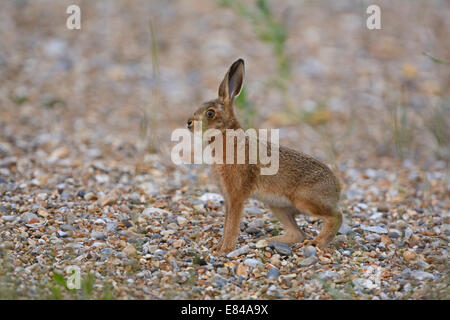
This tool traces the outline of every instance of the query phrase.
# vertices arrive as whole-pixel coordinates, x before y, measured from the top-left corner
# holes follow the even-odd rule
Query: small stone
[[[249,227],[245,230],[246,232],[246,233],[254,235],[258,234],[262,232],[261,229],[253,227]]]
[[[416,259],[417,255],[414,251],[410,250],[408,250],[403,253],[403,257],[405,261],[411,261]]]
[[[239,276],[247,277],[248,275],[248,266],[245,265],[241,263],[237,266],[236,270],[236,274]]]
[[[11,215],[5,215],[7,216],[2,216],[1,219],[7,222],[11,222],[17,219],[17,216]]]
[[[278,254],[274,254],[270,259],[270,263],[275,266],[279,266],[281,264],[280,257],[282,257]]]
[[[36,214],[29,212],[27,212],[22,215],[22,219],[26,224],[33,223],[33,221],[38,222],[38,216]]]
[[[92,231],[90,237],[95,240],[105,240],[107,238],[107,234],[103,232],[95,231],[96,230]]]
[[[372,233],[367,235],[366,234],[365,238],[367,241],[372,242],[379,242],[381,240],[381,236],[379,234],[375,233]]]
[[[248,222],[248,227],[258,228],[259,229],[264,227],[265,223],[266,222],[262,219],[256,219],[254,220],[249,223]]]
[[[107,223],[106,227],[106,231],[109,232],[114,232],[116,231],[118,226],[117,222],[113,221],[108,223]]]
[[[381,237],[381,241],[384,245],[388,245],[392,243],[392,242],[389,236],[384,234]]]
[[[250,249],[248,245],[244,245],[244,246],[235,250],[231,252],[226,255],[229,258],[236,257],[248,253]]]
[[[179,226],[183,226],[189,221],[184,217],[182,216],[178,216],[176,219]]]
[[[204,202],[210,202],[218,204],[222,203],[224,200],[223,196],[219,194],[215,193],[204,193],[199,199]]]
[[[413,234],[413,230],[409,227],[408,226],[405,230],[404,240],[407,241],[408,241]]]
[[[375,288],[378,286],[371,281],[372,280],[361,278],[355,278],[357,279],[353,279],[352,282],[356,290],[357,289],[362,290],[366,289],[370,290]]]
[[[348,226],[344,221],[341,226],[339,230],[338,231],[339,234],[345,235],[349,234],[352,230],[350,226]]]
[[[133,192],[129,198],[129,201],[134,204],[139,204],[141,203],[140,199],[140,195],[138,193],[134,192],[134,194]]]
[[[271,285],[266,292],[266,294],[272,297],[277,298],[281,298],[282,296],[281,292],[280,291],[275,285]]]
[[[310,266],[318,262],[318,260],[316,256],[311,256],[307,258],[302,260],[297,264],[301,267],[303,267]]]
[[[229,272],[227,267],[219,267],[221,268],[217,268],[217,273],[223,275],[227,275]]]
[[[9,211],[4,207],[0,205],[0,212],[3,214],[8,215],[9,213]]]
[[[245,259],[244,262],[245,265],[253,268],[256,268],[260,266],[263,266],[263,263],[261,261],[257,259],[249,258],[250,259]]]
[[[280,272],[278,268],[276,267],[272,267],[268,272],[266,277],[268,278],[266,279],[278,279],[279,275],[280,277]]]
[[[67,237],[68,235],[69,234],[63,231],[59,230],[57,232],[57,236],[61,238]]]
[[[422,269],[423,270],[429,269],[432,266],[425,261],[423,260],[418,260],[417,263],[418,267]]]
[[[268,246],[268,242],[266,240],[262,239],[263,240],[259,240],[256,244],[255,246],[259,249],[264,248]]]
[[[157,217],[164,216],[168,212],[164,210],[159,208],[153,207],[148,207],[144,209],[141,214],[147,218],[151,218],[150,219]]]
[[[128,228],[132,227],[132,223],[131,222],[127,220],[124,220],[120,222],[126,227],[127,228]]]
[[[289,256],[292,254],[292,250],[290,246],[284,243],[279,242],[275,241],[271,241],[270,243],[269,241],[269,246],[272,247],[275,251],[281,255],[285,256]]]
[[[137,252],[136,248],[135,247],[131,245],[128,245],[121,251],[128,256],[136,256]]]
[[[98,224],[105,225],[106,223],[104,220],[99,218],[100,219],[96,219],[94,222],[94,224]]]
[[[61,229],[65,231],[74,231],[76,228],[73,226],[69,224],[63,224],[62,226],[61,224]]]
[[[320,279],[333,279],[338,277],[338,273],[334,271],[330,270],[327,270],[327,271],[320,273],[319,274]]]
[[[341,235],[337,235],[335,238],[335,242],[339,242],[337,243],[341,242],[343,243],[347,241],[347,236],[342,234]]]
[[[86,193],[82,190],[81,190],[77,192],[76,196],[79,197],[84,198],[85,194]]]
[[[390,229],[388,233],[389,238],[394,239],[400,238],[401,236],[401,232],[399,230],[395,229]]]
[[[104,248],[100,250],[100,255],[106,258],[108,258],[114,254],[114,250],[110,248]]]
[[[47,218],[49,215],[48,211],[44,208],[43,207],[39,207],[38,211],[37,212],[38,215],[42,217]]]
[[[411,273],[410,273],[412,277],[420,281],[428,279],[430,280],[434,280],[435,278],[435,276],[430,273],[423,271],[415,270],[417,271],[411,271]]]
[[[206,213],[205,205],[203,204],[196,204],[192,206],[192,207],[196,213],[198,213],[202,214]]]
[[[185,243],[186,242],[182,239],[177,239],[179,240],[175,240],[173,243],[173,247],[175,248],[179,248],[182,247]]]
[[[110,178],[108,175],[104,174],[99,174],[95,175],[95,177],[96,181],[100,184],[105,184],[109,182]]]
[[[118,198],[118,196],[114,191],[103,196],[98,200],[101,207],[104,207],[108,205],[111,205],[117,202]]]
[[[307,258],[311,256],[316,256],[317,254],[316,248],[313,246],[308,246],[304,248],[303,253],[304,257]]]
[[[95,200],[97,198],[95,194],[93,192],[89,192],[85,194],[83,198],[87,201]]]
[[[40,201],[45,201],[47,198],[47,194],[45,193],[40,193],[37,195],[37,199]]]
[[[373,232],[379,234],[386,234],[388,231],[384,228],[377,226],[369,226],[361,225],[360,228],[365,231]]]

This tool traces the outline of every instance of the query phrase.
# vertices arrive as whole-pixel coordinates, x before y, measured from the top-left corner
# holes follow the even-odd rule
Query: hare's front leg
[[[230,197],[226,200],[226,212],[224,228],[224,234],[222,239],[216,247],[215,246],[217,256],[234,250],[240,229],[241,216],[245,199],[242,198],[242,196]]]

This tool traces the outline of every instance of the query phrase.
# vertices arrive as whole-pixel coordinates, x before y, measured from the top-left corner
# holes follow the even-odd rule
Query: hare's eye
[[[215,115],[215,111],[211,109],[209,109],[206,113],[207,117],[209,118],[213,118]]]

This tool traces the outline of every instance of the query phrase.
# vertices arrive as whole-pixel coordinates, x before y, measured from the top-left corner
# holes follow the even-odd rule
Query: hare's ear
[[[226,74],[220,85],[219,90],[219,98],[226,104],[231,104],[234,98],[239,95],[242,89],[243,85],[244,75],[245,71],[244,64],[244,59],[239,59],[233,63]]]

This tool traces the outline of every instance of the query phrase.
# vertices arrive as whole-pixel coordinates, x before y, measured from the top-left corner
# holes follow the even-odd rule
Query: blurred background
[[[381,30],[367,30],[366,25],[368,1],[236,1],[232,0],[160,1],[21,1],[3,1],[0,5],[0,112],[1,153],[15,147],[7,144],[9,136],[39,143],[46,139],[70,142],[70,147],[82,157],[93,144],[100,150],[111,148],[125,156],[135,156],[137,151],[167,153],[171,146],[170,137],[171,129],[184,126],[187,118],[204,100],[216,97],[218,85],[231,62],[240,56],[246,60],[246,79],[244,92],[237,101],[240,119],[245,126],[281,128],[281,141],[289,146],[311,153],[337,167],[346,161],[377,163],[381,157],[414,161],[429,167],[434,161],[449,161],[449,100],[450,70],[444,59],[449,60],[450,5],[448,1],[376,1],[381,9]],[[66,9],[71,3],[81,7],[81,30],[66,29]]]
[[[206,253],[220,234],[223,206],[206,209],[205,193],[218,191],[208,178],[207,166],[174,166],[170,159],[172,129],[184,128],[187,120],[203,101],[216,98],[218,86],[230,64],[239,57],[246,60],[245,88],[235,103],[239,118],[245,127],[280,128],[280,143],[313,155],[330,165],[342,180],[342,206],[348,229],[364,234],[359,225],[376,225],[395,230],[379,239],[349,236],[345,248],[370,251],[372,261],[399,275],[407,266],[403,243],[378,259],[378,245],[401,239],[402,229],[409,246],[426,257],[421,267],[435,274],[418,273],[419,280],[430,277],[436,281],[420,290],[408,283],[413,298],[439,297],[437,286],[445,289],[440,297],[448,298],[447,280],[448,262],[449,204],[450,114],[450,2],[445,0],[348,1],[266,0],[162,0],[106,1],[94,0],[2,0],[0,10],[0,249],[13,248],[0,269],[0,297],[39,297],[41,287],[58,299],[62,293],[47,284],[66,282],[49,272],[67,265],[80,265],[83,272],[94,271],[97,281],[112,280],[117,298],[193,297],[205,299],[216,296],[205,290],[184,290],[173,296],[172,284],[164,274],[174,265],[158,256],[133,264],[131,259],[111,259],[119,254],[136,255],[125,240],[146,237],[153,247],[168,250],[176,245],[179,250],[199,245]],[[381,30],[368,30],[366,8],[373,3],[381,7]],[[66,26],[68,5],[81,7],[81,30],[69,30]],[[294,297],[331,298],[330,293],[294,286]],[[335,264],[337,272],[359,270],[359,260],[352,258]],[[256,219],[251,213],[269,211],[260,204],[251,201],[243,221]],[[401,298],[399,280],[392,278],[388,295],[381,298]],[[300,224],[311,233],[317,232],[319,222],[303,217]],[[266,215],[262,221],[273,231],[279,227]],[[239,298],[256,297],[238,288]],[[242,234],[241,243],[254,241],[253,236]],[[172,230],[176,218],[182,219],[181,228]],[[176,257],[183,270],[190,264]],[[140,276],[128,279],[126,273],[139,272]],[[256,290],[264,287],[251,278]],[[288,263],[282,273],[292,273]],[[140,258],[144,248],[137,246]],[[157,208],[165,208],[164,217]]]

